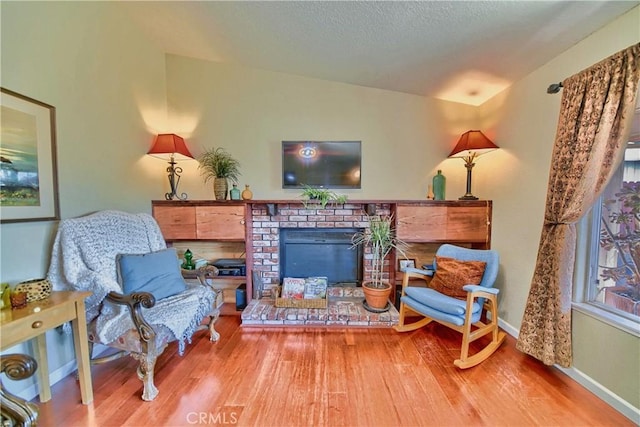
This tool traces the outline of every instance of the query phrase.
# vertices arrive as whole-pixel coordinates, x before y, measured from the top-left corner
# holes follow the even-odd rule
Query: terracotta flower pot
[[[384,310],[387,306],[392,288],[389,283],[383,283],[386,287],[382,289],[378,288],[371,287],[371,282],[364,282],[362,285],[363,290],[367,304],[370,308],[378,310]]]

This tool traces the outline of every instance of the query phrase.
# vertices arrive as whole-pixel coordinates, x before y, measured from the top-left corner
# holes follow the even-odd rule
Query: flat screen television
[[[282,188],[301,188],[305,186],[328,188],[357,189],[361,188],[361,141],[282,141]]]

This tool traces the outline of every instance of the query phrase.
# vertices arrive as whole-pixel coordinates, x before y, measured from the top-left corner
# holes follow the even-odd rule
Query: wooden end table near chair
[[[93,400],[93,395],[90,366],[90,357],[88,343],[84,301],[86,297],[90,296],[92,292],[55,291],[46,299],[29,303],[24,308],[9,310],[2,310],[0,325],[0,350],[4,351],[8,348],[30,339],[35,338],[34,350],[38,365],[37,371],[40,401],[45,402],[51,399],[46,342],[45,332],[70,321],[72,327],[82,404],[89,405]]]

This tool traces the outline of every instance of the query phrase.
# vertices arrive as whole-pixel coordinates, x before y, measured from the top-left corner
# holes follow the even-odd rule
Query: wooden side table
[[[0,322],[0,351],[35,337],[35,349],[38,366],[38,377],[40,401],[45,402],[51,399],[46,341],[45,332],[71,320],[82,402],[85,406],[93,401],[93,393],[91,380],[90,361],[84,299],[89,296],[91,292],[75,292],[61,291],[51,293],[50,297],[46,299],[29,303],[24,308],[11,310],[7,309],[3,310]]]

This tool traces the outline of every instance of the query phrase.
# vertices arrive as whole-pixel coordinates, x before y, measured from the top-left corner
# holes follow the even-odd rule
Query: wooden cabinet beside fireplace
[[[174,247],[182,254],[187,248],[198,257],[211,260],[223,258],[239,258],[246,252],[246,230],[247,204],[243,202],[191,201],[152,201],[152,213],[159,225],[164,237],[169,245]],[[218,276],[213,285],[222,292],[222,297],[225,304],[222,309],[223,313],[235,313],[235,300],[236,288],[247,281],[247,276]],[[187,279],[194,280],[195,276],[187,275]]]
[[[490,249],[491,233],[492,201],[469,201],[459,202],[453,201],[431,202],[400,202],[396,204],[396,222],[397,236],[405,242],[430,243],[454,243],[467,244],[476,249]]]
[[[245,241],[245,203],[235,204],[229,202],[220,202],[216,204],[196,205],[186,202],[176,202],[154,201],[152,205],[153,214],[166,240],[206,240],[229,241]]]
[[[491,242],[492,201],[482,201],[448,201],[398,202],[395,206],[396,228],[398,237],[409,244],[406,253],[408,259],[413,259],[419,268],[426,263],[430,265],[440,244],[449,243],[476,249],[489,249]],[[396,291],[401,288],[402,275],[401,271],[390,271],[390,280],[396,283]],[[397,292],[391,299],[397,300],[399,294]],[[396,259],[391,261],[397,263],[398,254],[394,254]]]

